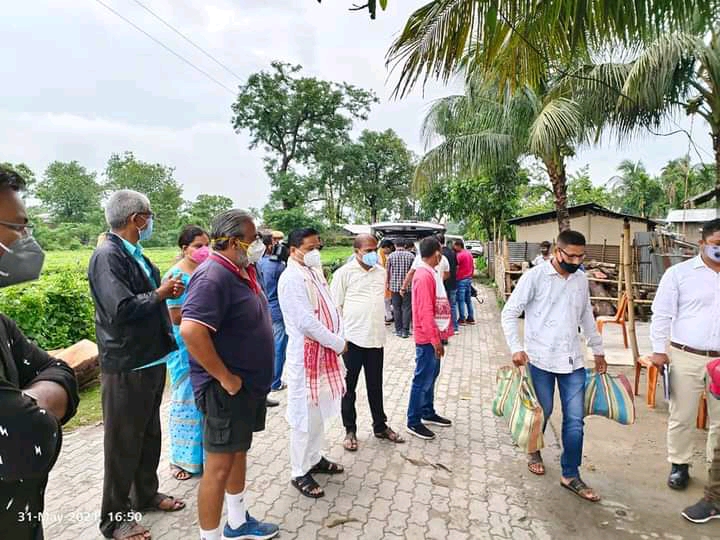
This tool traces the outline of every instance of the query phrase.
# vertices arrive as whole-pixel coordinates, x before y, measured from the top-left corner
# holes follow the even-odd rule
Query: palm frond
[[[537,156],[545,156],[552,155],[558,148],[570,145],[573,141],[579,141],[584,131],[584,122],[583,113],[577,102],[566,98],[557,98],[548,101],[531,126],[528,143],[530,152]]]

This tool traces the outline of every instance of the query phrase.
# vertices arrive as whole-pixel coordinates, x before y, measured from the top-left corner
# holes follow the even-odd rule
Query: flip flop
[[[545,469],[543,461],[541,456],[540,451],[528,454],[528,468],[530,472],[536,475],[541,476],[545,474]]]
[[[349,433],[346,434],[343,444],[343,447],[348,451],[354,452],[358,450],[358,442],[355,433]]]
[[[561,486],[576,494],[579,497],[586,501],[595,503],[600,501],[600,497],[578,477],[574,478],[567,484],[561,481]]]
[[[151,540],[151,534],[149,530],[143,527],[134,521],[129,522],[124,522],[118,525],[113,531],[112,536],[113,540],[126,540],[135,537],[140,536],[145,540]]]
[[[195,475],[179,467],[171,464],[170,468],[174,478],[180,481],[185,481],[190,479]]]
[[[405,443],[405,439],[396,432],[391,429],[392,428],[387,427],[384,431],[379,433],[375,433],[375,437],[380,439],[384,439],[397,444]]]
[[[150,512],[148,511],[158,511],[170,513],[179,511],[184,509],[186,506],[185,502],[172,496],[160,493],[157,493],[153,498],[149,506],[140,511]],[[165,501],[170,501],[172,505],[170,508],[163,508],[162,506]]]

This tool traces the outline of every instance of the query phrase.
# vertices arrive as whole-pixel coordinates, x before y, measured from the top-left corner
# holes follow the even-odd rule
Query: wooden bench
[[[637,397],[639,394],[639,383],[641,371],[643,368],[647,369],[647,386],[646,401],[649,408],[656,408],[656,395],[659,372],[657,368],[651,361],[649,356],[642,356],[635,361],[635,381],[634,392]],[[708,425],[707,398],[705,392],[703,392],[698,403],[698,411],[696,421],[696,425],[698,429],[707,429]]]

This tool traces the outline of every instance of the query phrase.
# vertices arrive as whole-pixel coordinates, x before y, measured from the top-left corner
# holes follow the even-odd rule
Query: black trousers
[[[112,374],[103,373],[101,393],[104,427],[104,477],[100,529],[106,538],[111,538],[114,529],[123,521],[129,521],[129,511],[139,511],[151,505],[158,491],[159,483],[157,472],[161,451],[161,433],[160,410],[167,368],[163,364],[142,370]]]
[[[409,290],[404,296],[397,292],[392,292],[392,302],[396,333],[409,332],[410,328],[412,313],[412,308],[411,293]]]
[[[364,372],[369,404],[373,421],[373,433],[382,433],[387,427],[386,422],[387,418],[384,412],[382,383],[383,377],[383,366],[384,348],[363,348],[348,342],[348,349],[343,358],[347,370],[346,379],[346,392],[342,399],[341,408],[343,423],[347,432],[357,432],[356,390],[361,370]]]

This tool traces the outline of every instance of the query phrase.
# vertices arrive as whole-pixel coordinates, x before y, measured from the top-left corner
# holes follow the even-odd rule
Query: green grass
[[[43,268],[43,273],[49,273],[68,270],[78,270],[86,273],[88,265],[93,249],[82,249],[84,250],[62,251],[47,251],[45,261]],[[171,248],[147,248],[143,251],[153,263],[156,264],[162,273],[169,269],[174,263],[179,252],[177,248],[169,247]]]
[[[102,414],[100,385],[98,384],[80,392],[80,401],[76,415],[64,426],[64,431],[71,431],[84,426],[94,425],[102,420]]]
[[[352,247],[340,246],[332,246],[328,247],[324,247],[321,251],[321,255],[322,263],[325,265],[341,260],[345,261],[352,255],[353,251]]]

